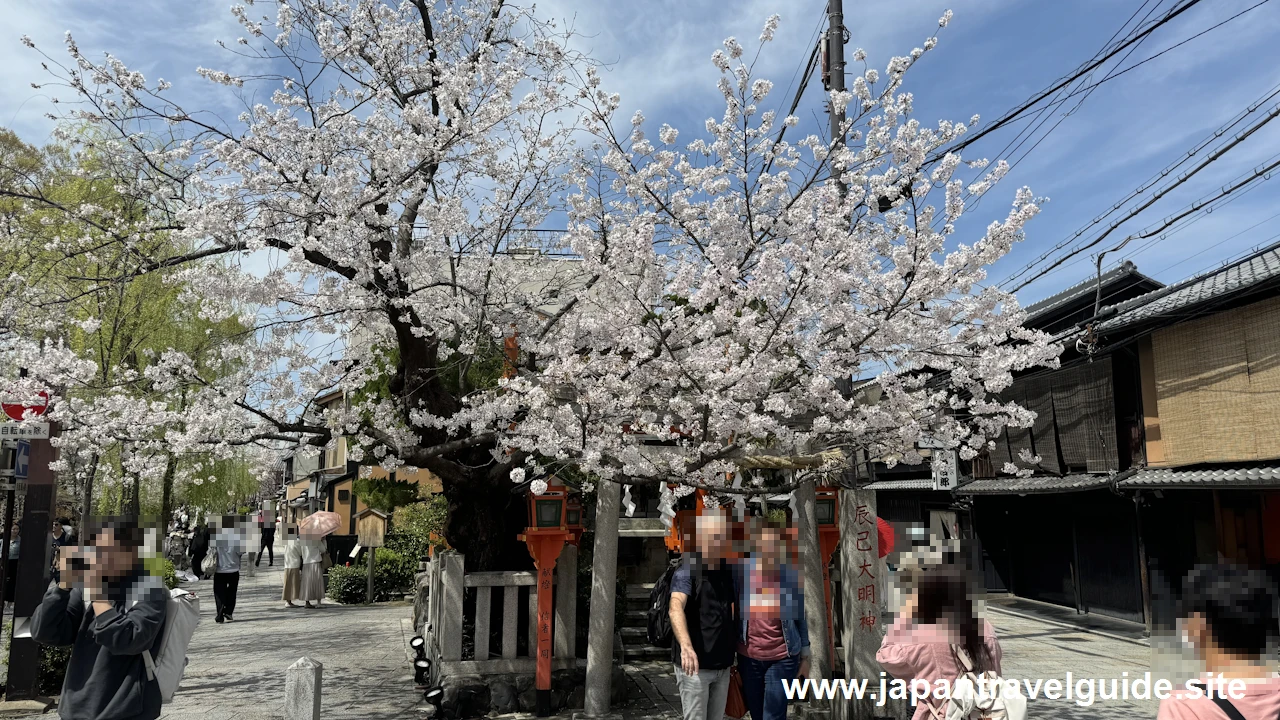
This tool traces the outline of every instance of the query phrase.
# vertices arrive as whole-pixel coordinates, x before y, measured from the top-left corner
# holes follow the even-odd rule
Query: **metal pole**
[[[374,569],[376,548],[371,547],[367,549],[368,558],[367,595],[367,603],[372,604],[374,601]]]
[[[830,87],[833,92],[841,92],[845,90],[845,62],[844,58],[845,30],[843,19],[842,0],[828,0],[829,29],[827,35],[830,81]],[[833,148],[844,145],[843,125],[846,119],[844,111],[830,107],[830,122]],[[839,169],[832,163],[832,174],[837,178],[837,185],[843,198],[846,191],[844,183],[839,181]]]
[[[8,583],[14,580],[8,577],[9,551],[12,540],[12,531],[15,500],[15,490],[11,488],[6,493],[6,505],[3,530],[3,541],[0,545],[0,629],[4,626],[4,603],[3,598],[7,596]],[[4,449],[5,457],[4,468],[11,471],[15,469],[17,456],[16,443],[13,449],[9,449],[7,441]],[[16,477],[9,477],[11,482],[16,483]]]
[[[597,511],[595,519],[592,584],[584,713],[587,718],[604,718],[609,713],[614,644],[614,615],[616,588],[617,553],[620,495],[620,486],[614,482],[603,480],[597,483]]]

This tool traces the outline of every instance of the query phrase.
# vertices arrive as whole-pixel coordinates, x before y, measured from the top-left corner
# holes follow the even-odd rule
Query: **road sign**
[[[11,419],[15,421],[22,421],[25,411],[32,411],[34,415],[39,416],[43,415],[47,411],[49,396],[47,392],[42,391],[39,395],[40,399],[37,403],[32,404],[7,402],[0,403],[0,409]]]
[[[26,440],[20,440],[17,444],[14,465],[14,475],[17,480],[24,481],[27,479],[28,475],[30,456],[30,442]]]
[[[28,440],[37,439],[50,439],[50,426],[48,422],[43,423],[28,423],[24,424],[12,423],[0,423],[0,439],[24,439]]]

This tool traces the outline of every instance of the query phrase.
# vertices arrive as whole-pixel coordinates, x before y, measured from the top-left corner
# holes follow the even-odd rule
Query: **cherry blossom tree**
[[[768,110],[771,87],[732,38],[713,56],[725,109],[688,142],[664,124],[653,138],[643,115],[619,121],[620,97],[607,91],[597,65],[573,51],[573,35],[501,0],[437,3],[420,0],[285,0],[263,17],[256,2],[233,8],[247,34],[235,47],[240,73],[201,69],[201,76],[250,101],[234,124],[173,101],[166,80],[149,81],[113,55],[94,63],[68,38],[69,64],[49,61],[73,119],[97,128],[92,148],[116,188],[146,211],[126,218],[90,205],[56,205],[36,189],[16,193],[24,204],[60,212],[82,229],[54,240],[61,254],[93,254],[104,242],[132,249],[163,232],[179,252],[132,252],[102,284],[161,272],[195,298],[207,319],[233,318],[255,329],[254,342],[221,344],[205,351],[231,370],[214,377],[200,371],[209,361],[172,348],[146,370],[157,389],[183,389],[183,407],[134,412],[114,433],[162,439],[169,451],[225,457],[251,447],[274,453],[285,442],[315,451],[346,435],[358,463],[429,469],[441,479],[450,506],[447,539],[477,568],[511,567],[529,560],[513,536],[524,521],[523,483],[538,491],[551,472],[624,483],[668,485],[724,489],[726,475],[767,457],[802,457],[815,473],[839,470],[839,451],[898,452],[913,463],[915,441],[926,430],[971,458],[1006,425],[1031,423],[1027,411],[996,399],[1015,371],[1054,360],[1045,338],[1024,329],[1013,297],[983,285],[986,267],[1006,253],[1038,208],[1028,189],[1015,192],[1011,210],[973,238],[953,237],[966,195],[987,194],[1006,171],[1002,164],[969,188],[952,176],[963,161],[944,149],[967,129],[949,121],[928,127],[912,116],[912,95],[901,90],[906,71],[935,41],[890,62],[883,79],[871,69],[830,102],[850,110],[845,141],[811,136],[790,144],[777,133],[798,123]],[[47,388],[77,383],[75,353],[20,332],[3,349]],[[57,326],[59,319],[18,302],[0,320],[12,327]],[[883,393],[877,404],[840,390],[850,379],[873,376]],[[314,399],[336,386],[348,396],[340,409],[319,409]],[[85,409],[61,402],[53,412],[69,419]],[[778,22],[772,17],[760,39],[764,48]],[[565,233],[542,232],[568,219]]]

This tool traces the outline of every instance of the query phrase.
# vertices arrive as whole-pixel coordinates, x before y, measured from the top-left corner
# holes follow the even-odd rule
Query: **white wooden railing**
[[[421,629],[426,640],[433,676],[534,673],[537,647],[537,611],[536,574],[532,572],[464,572],[464,557],[455,551],[444,551],[435,555],[426,570],[429,596],[426,628]],[[566,545],[557,563],[555,574],[555,604],[552,630],[553,636],[552,669],[575,666],[576,632],[577,548]],[[474,660],[463,660],[464,618],[464,593],[468,587],[475,591]],[[492,608],[495,602],[502,603],[500,648],[490,648]],[[518,630],[523,616],[527,627],[528,649],[525,654],[518,654]],[[520,587],[530,587],[526,603],[520,603]]]

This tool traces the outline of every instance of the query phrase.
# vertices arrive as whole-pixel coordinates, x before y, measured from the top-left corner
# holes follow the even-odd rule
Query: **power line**
[[[1103,64],[1119,53],[1148,36],[1156,30],[1204,0],[1187,0],[1181,5],[1177,6],[1145,28],[1132,35],[1101,56],[1089,61],[1047,89],[1042,91],[980,131],[944,150],[936,151],[925,163],[935,162],[948,154],[960,151],[994,131],[1010,123],[1039,103]]]
[[[1261,1],[1218,23],[1139,62],[1088,87],[1074,92],[1068,95],[1065,100],[1087,89],[1091,92],[1095,88],[1108,81],[1125,74],[1159,57],[1232,21],[1270,1],[1271,0],[1261,0]]]
[[[1062,114],[1054,124],[1029,148],[1008,166],[1010,172],[1015,168],[1062,124],[1067,118],[1075,113],[1092,94],[1097,87],[1111,77],[1110,73],[1101,82],[1082,87],[1060,99],[1056,96],[1033,117],[1028,132],[1026,127],[995,156],[1002,157],[1008,152],[1015,153],[1053,116],[1053,110],[1081,92],[1085,93],[1072,109]],[[1116,39],[1151,0],[1146,0],[1113,35],[1093,57],[1095,59],[1109,48]],[[1117,68],[1142,45],[1146,37],[1131,47],[1117,63]],[[1157,10],[1161,2],[1157,2],[1138,23],[1138,28]],[[971,210],[979,206],[984,196],[980,196],[965,210]],[[1081,80],[1086,81],[1093,76],[1091,72]],[[966,190],[965,197],[966,204],[971,194]],[[1058,94],[1065,92],[1065,87]]]
[[[1260,100],[1252,104],[1232,120],[1195,146],[1176,162],[1168,166],[1113,205],[1106,211],[1024,267],[1001,282],[1002,287],[1011,283],[1029,272],[1090,229],[1100,224],[1131,201],[1144,193],[1196,155],[1259,109],[1262,103],[1270,100],[1280,94],[1279,84]],[[1144,202],[1132,208],[1120,218],[1111,221],[1109,227],[1097,239],[1070,251],[1027,281],[1014,288],[1020,289],[1046,274],[1083,250],[1095,245],[1120,226],[1154,203],[1174,188],[1184,183],[1209,164],[1237,145],[1280,114],[1280,104],[1276,104],[1262,120],[1238,134],[1210,153],[1204,162],[1178,176],[1175,182],[1160,189]]]

